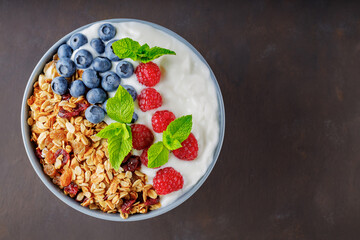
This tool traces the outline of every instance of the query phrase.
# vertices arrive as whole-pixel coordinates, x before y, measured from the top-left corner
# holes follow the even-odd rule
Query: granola
[[[34,85],[33,95],[26,101],[30,108],[29,115],[27,122],[31,129],[31,139],[36,145],[36,154],[45,172],[59,188],[63,190],[65,194],[75,199],[83,206],[92,209],[97,209],[109,213],[119,213],[122,218],[126,219],[129,215],[139,213],[146,213],[161,206],[158,196],[152,185],[147,184],[147,175],[137,170],[133,172],[125,171],[122,167],[117,172],[112,168],[109,160],[107,140],[99,138],[95,135],[108,125],[104,122],[94,124],[85,119],[84,111],[89,104],[84,97],[75,98],[70,96],[54,94],[50,85],[53,78],[60,76],[55,67],[58,57],[54,55],[53,60],[47,63]],[[77,70],[75,74],[67,80],[72,81],[81,78],[83,70]]]

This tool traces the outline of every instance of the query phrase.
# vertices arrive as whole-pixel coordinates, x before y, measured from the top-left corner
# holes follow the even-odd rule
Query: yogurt
[[[191,114],[193,121],[192,133],[195,135],[199,146],[198,157],[192,161],[186,161],[177,159],[171,152],[169,155],[169,161],[160,168],[171,167],[181,173],[184,179],[184,185],[182,189],[160,197],[160,201],[163,206],[169,205],[195,185],[204,174],[212,161],[215,149],[219,140],[218,102],[215,87],[211,79],[210,72],[208,68],[190,48],[175,38],[164,32],[142,23],[134,22],[124,22],[120,23],[110,23],[116,28],[117,32],[114,39],[119,39],[128,37],[142,44],[146,43],[151,47],[157,46],[175,51],[177,55],[165,55],[153,61],[161,68],[161,80],[154,88],[162,95],[163,103],[160,108],[144,112],[140,110],[136,99],[135,103],[135,111],[139,117],[136,123],[145,125],[152,130],[151,118],[154,113],[159,110],[168,110],[174,113],[177,118],[182,116]],[[76,50],[75,53],[81,49],[85,49],[91,52],[94,58],[99,55],[90,45],[90,41],[94,38],[98,38],[98,28],[104,23],[97,23],[81,31],[88,39],[88,43]],[[134,87],[139,95],[145,87],[138,82],[135,73],[132,76],[121,80],[121,85],[130,85]],[[142,165],[141,171],[147,175],[150,185],[158,169],[151,169]],[[154,132],[155,142],[162,140],[162,134]],[[115,121],[106,116],[105,122],[109,124]],[[112,71],[116,72],[115,68],[118,62],[112,62]],[[135,62],[130,59],[125,59],[133,63],[135,69],[139,63]],[[142,151],[133,150],[133,154],[140,155]],[[113,97],[116,92],[108,92],[109,97]]]

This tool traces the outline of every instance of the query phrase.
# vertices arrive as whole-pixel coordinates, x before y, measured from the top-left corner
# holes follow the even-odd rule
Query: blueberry
[[[58,49],[57,53],[59,58],[61,59],[64,58],[71,58],[72,53],[73,51],[70,46],[66,44],[62,44]]]
[[[67,58],[62,58],[64,59],[60,59],[56,64],[56,68],[59,74],[64,77],[68,77],[72,76],[75,72],[76,69],[75,64],[72,60]]]
[[[116,30],[114,26],[110,24],[106,23],[102,25],[101,25],[98,31],[99,36],[101,40],[106,41],[107,41],[113,38],[116,34]]]
[[[83,72],[82,77],[82,79],[87,88],[95,88],[99,86],[100,84],[100,78],[95,70],[91,69],[87,69]]]
[[[102,105],[103,110],[107,113],[106,107],[107,101],[107,99]]]
[[[86,109],[85,114],[86,119],[92,123],[96,124],[104,120],[105,114],[104,110],[100,107],[95,105],[92,105]]]
[[[73,34],[70,39],[69,42],[70,47],[74,50],[78,49],[80,47],[88,42],[88,40],[86,36],[80,33],[75,33],[77,34]]]
[[[134,68],[132,64],[130,62],[123,60],[119,62],[116,67],[116,73],[122,78],[126,78],[130,77],[133,73],[134,72]]]
[[[121,80],[119,76],[115,73],[111,71],[107,72],[102,76],[101,82],[101,85],[103,89],[110,92],[115,91],[116,91],[118,87],[120,84]]]
[[[93,68],[94,70],[102,73],[103,72],[105,72],[111,69],[112,65],[111,61],[108,58],[104,57],[103,57],[99,56],[101,57],[96,57],[93,61]]]
[[[135,123],[138,119],[138,115],[134,112],[132,118],[131,123]]]
[[[107,95],[105,91],[103,89],[99,88],[94,88],[90,90],[89,90],[86,96],[86,100],[87,99],[89,103],[93,104],[98,103],[102,103],[107,99]]]
[[[86,88],[83,82],[84,81],[78,80],[73,81],[70,85],[70,88],[69,88],[71,96],[76,97],[76,98],[81,96],[85,94]]]
[[[113,43],[118,40],[113,40],[109,42],[108,42],[105,47],[105,56],[112,61],[120,61],[120,58],[118,56],[117,57],[113,51],[112,47],[112,43]]]
[[[129,85],[123,85],[123,86],[129,93],[132,97],[134,101],[135,101],[137,97],[137,93],[134,87],[133,87]]]
[[[68,88],[68,84],[67,80],[63,77],[57,77],[53,79],[51,83],[51,87],[54,93],[61,95],[65,94],[66,93]]]
[[[90,43],[91,47],[95,49],[95,51],[99,53],[99,54],[104,53],[105,49],[105,45],[104,44],[101,40],[102,39],[97,38],[96,39],[92,39]]]
[[[88,51],[84,49],[82,49],[77,52],[76,53],[74,59],[75,63],[78,68],[86,68],[90,66],[93,60],[93,58],[92,54]]]

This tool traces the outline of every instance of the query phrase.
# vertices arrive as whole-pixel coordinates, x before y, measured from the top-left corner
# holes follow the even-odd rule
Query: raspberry
[[[148,87],[152,87],[156,85],[160,80],[161,74],[160,68],[154,63],[153,62],[149,62],[147,63],[140,63],[137,68],[136,67],[135,73],[139,82],[144,85]]]
[[[182,175],[172,167],[167,167],[157,171],[155,178],[153,180],[153,186],[158,194],[161,195],[165,195],[172,192],[176,191],[182,188],[183,186],[184,181]]]
[[[175,120],[175,115],[171,112],[167,110],[162,110],[164,111],[158,111],[153,115],[151,120],[153,129],[155,132],[160,133],[166,130],[167,126],[174,120]]]
[[[161,106],[162,104],[162,98],[161,96],[155,89],[151,88],[146,88],[144,89],[143,89],[138,97],[139,109],[140,107],[141,111],[145,112],[152,109],[155,109]]]
[[[191,132],[189,136],[189,137],[181,143],[182,147],[178,149],[174,150],[173,149],[173,154],[178,158],[182,160],[186,160],[188,161],[193,160],[197,157],[198,153],[198,145],[197,141],[195,137]]]
[[[131,125],[132,134],[132,138],[133,148],[139,150],[140,150],[144,149],[148,147],[152,144],[154,140],[154,136],[150,129],[145,126],[146,125],[138,124],[135,124]]]

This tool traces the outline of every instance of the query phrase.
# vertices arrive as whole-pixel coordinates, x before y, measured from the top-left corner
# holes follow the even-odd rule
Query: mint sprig
[[[123,123],[129,123],[131,122],[134,110],[134,105],[132,96],[129,94],[127,90],[120,85],[117,90],[114,97],[108,99],[106,106],[107,113],[110,118],[118,122]]]
[[[118,57],[122,59],[125,58],[129,58],[135,61],[140,61],[144,63],[150,62],[151,61],[163,55],[177,55],[174,51],[156,46],[151,48],[147,44],[141,45],[136,41],[135,41],[130,38],[123,38],[113,43],[112,46],[114,52]]]
[[[191,132],[192,126],[192,115],[186,115],[175,120],[170,123],[167,128],[163,133],[162,139],[163,141],[158,142],[152,145],[148,150],[148,168],[154,168],[159,167],[163,165],[168,162],[169,150],[175,150],[182,147],[181,143],[188,138]]]
[[[107,126],[98,133],[97,136],[103,138],[110,138],[114,136],[117,136],[122,134],[122,132],[126,126],[125,124],[116,122],[117,123],[111,123],[111,124]]]
[[[149,159],[148,163],[148,167],[151,168],[156,168],[161,166],[167,162],[169,157],[169,151],[164,145],[161,141],[154,144],[149,148],[148,153],[148,159]],[[150,160],[151,158],[151,162]]]
[[[125,157],[128,155],[132,148],[132,139],[131,130],[129,126],[123,123],[121,124],[126,127],[127,131],[123,132],[123,133],[120,137],[119,135],[108,138],[108,150],[109,154],[110,162],[113,168],[117,171]]]
[[[124,159],[129,153],[132,149],[132,137],[131,128],[126,124],[131,122],[134,109],[134,105],[133,100],[130,94],[121,86],[119,86],[113,98],[109,98],[106,105],[108,117],[118,122],[112,123],[100,131],[97,135],[99,137],[108,139],[108,150],[109,154],[110,162],[113,168],[117,171]]]
[[[163,137],[164,145],[170,150],[175,150],[181,147],[181,143],[188,138],[192,128],[192,115],[186,115],[175,120],[170,123],[167,128],[163,133]]]

